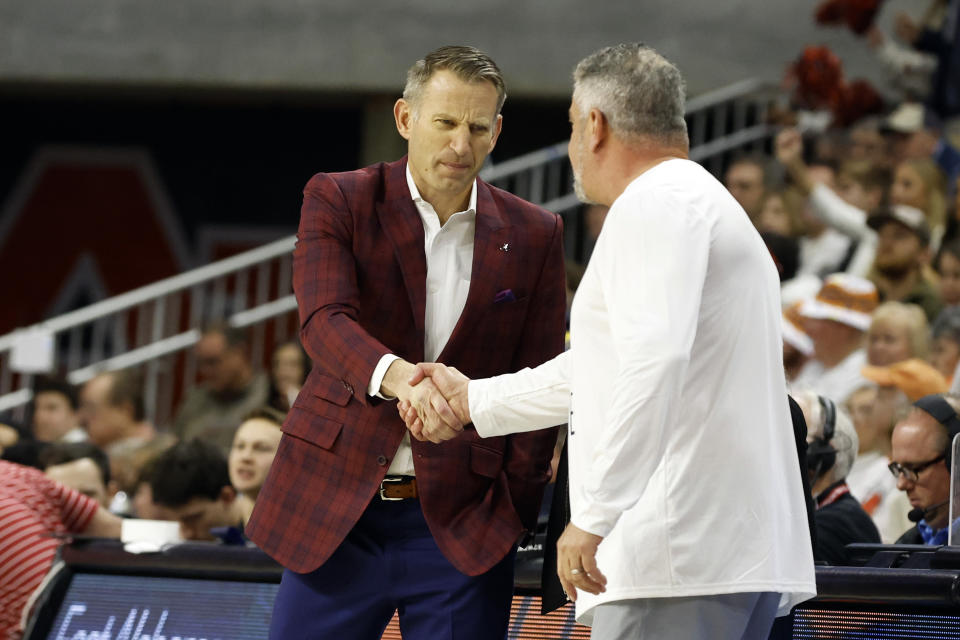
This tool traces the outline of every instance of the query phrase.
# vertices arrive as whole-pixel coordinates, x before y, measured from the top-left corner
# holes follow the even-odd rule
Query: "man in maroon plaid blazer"
[[[518,539],[534,528],[556,435],[555,430],[480,440],[470,425],[462,426],[430,380],[411,388],[407,382],[417,361],[441,359],[473,377],[484,377],[537,365],[563,349],[565,296],[560,217],[475,179],[500,132],[504,85],[494,61],[469,47],[443,47],[415,64],[395,111],[399,133],[408,140],[408,157],[347,173],[315,175],[307,184],[294,259],[294,288],[298,299],[302,341],[315,365],[285,422],[283,439],[246,531],[252,540],[287,568],[275,605],[271,638],[377,639],[396,610],[405,639],[505,639],[513,586],[513,558]],[[464,430],[463,436],[440,445],[410,439],[392,399],[410,400],[447,428]]]

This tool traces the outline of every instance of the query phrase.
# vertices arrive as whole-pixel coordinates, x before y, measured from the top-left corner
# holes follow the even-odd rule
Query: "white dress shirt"
[[[408,164],[406,171],[407,184],[423,224],[425,254],[427,267],[424,336],[424,361],[435,361],[453,332],[464,307],[469,290],[473,260],[477,194],[475,180],[472,187],[467,210],[455,213],[441,226],[438,215],[433,206],[422,198],[416,186]],[[408,433],[403,439],[388,469],[388,475],[415,475],[411,445]],[[384,398],[379,392],[386,370],[398,356],[388,353],[382,357],[374,371],[367,389],[368,395]]]
[[[814,567],[798,459],[785,390],[780,329],[779,282],[770,254],[745,213],[723,186],[700,166],[687,160],[666,160],[631,182],[612,206],[573,302],[570,350],[539,367],[469,383],[470,414],[478,433],[485,437],[569,422],[569,462],[572,523],[604,538],[597,553],[598,566],[608,579],[606,593],[577,595],[577,621],[590,624],[596,604],[627,599],[748,592],[781,592],[780,613],[815,594]]]

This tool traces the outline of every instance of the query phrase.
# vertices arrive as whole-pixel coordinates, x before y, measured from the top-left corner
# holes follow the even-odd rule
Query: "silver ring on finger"
[[[575,568],[570,570],[571,575],[579,575],[581,572],[581,570]]]

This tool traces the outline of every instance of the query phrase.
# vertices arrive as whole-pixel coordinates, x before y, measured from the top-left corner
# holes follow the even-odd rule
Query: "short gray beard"
[[[571,158],[571,168],[573,169],[574,181],[573,186],[575,194],[582,203],[589,205],[600,205],[601,203],[597,202],[588,196],[585,191],[580,175],[573,166],[573,162]],[[582,158],[585,150],[585,146],[582,141],[578,146],[577,153]]]

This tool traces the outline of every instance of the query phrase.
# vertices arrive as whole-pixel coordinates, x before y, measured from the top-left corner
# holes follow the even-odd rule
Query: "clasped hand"
[[[406,398],[399,398],[398,411],[413,437],[421,441],[428,441],[438,443],[457,437],[470,420],[467,392],[469,379],[453,367],[448,367],[439,363],[421,363],[415,366],[413,374],[408,381],[410,391]]]

